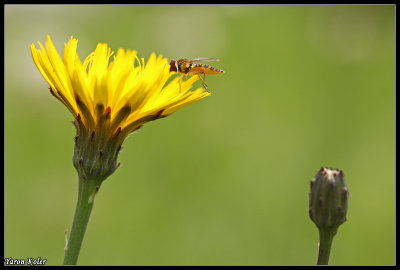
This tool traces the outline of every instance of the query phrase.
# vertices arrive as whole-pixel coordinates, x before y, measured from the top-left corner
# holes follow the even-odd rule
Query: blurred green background
[[[48,264],[62,264],[65,232],[71,226],[77,195],[77,174],[72,164],[74,129],[69,111],[49,93],[48,86],[31,59],[29,44],[43,42],[49,33],[60,55],[71,34],[78,39],[78,52],[82,61],[101,42],[107,43],[115,51],[120,47],[138,50],[139,56],[147,58],[153,51],[170,59],[208,57],[222,59],[215,66],[226,71],[223,75],[206,77],[211,96],[182,109],[169,117],[146,124],[140,131],[127,137],[119,158],[122,166],[103,183],[91,216],[78,263],[102,265],[312,265],[316,263],[318,248],[318,230],[308,217],[308,199],[309,183],[321,166],[339,168],[344,172],[350,193],[348,222],[341,226],[333,243],[330,264],[349,265],[395,265],[395,6],[260,5],[5,5],[5,257],[20,259],[39,256],[46,259]]]

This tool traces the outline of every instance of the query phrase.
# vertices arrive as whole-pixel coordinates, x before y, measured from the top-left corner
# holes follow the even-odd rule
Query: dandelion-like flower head
[[[77,46],[78,40],[72,37],[64,47],[62,60],[57,52],[49,35],[44,46],[39,42],[40,49],[36,49],[33,43],[31,47],[31,51],[34,62],[42,75],[50,86],[50,92],[67,107],[74,117],[74,125],[78,131],[75,140],[74,164],[81,177],[86,178],[103,176],[107,177],[117,168],[116,159],[122,144],[127,135],[141,127],[144,123],[167,116],[187,105],[211,94],[201,88],[191,91],[192,84],[199,78],[195,76],[180,82],[178,78],[170,79],[176,72],[170,72],[168,60],[161,55],[151,54],[146,64],[144,58],[139,59],[136,51],[120,49],[114,54],[107,44],[99,43],[94,51],[82,63],[77,53]]]

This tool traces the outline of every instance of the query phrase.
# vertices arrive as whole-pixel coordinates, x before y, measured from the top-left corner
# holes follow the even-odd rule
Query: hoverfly
[[[205,81],[205,75],[215,75],[224,73],[225,71],[222,70],[209,65],[199,64],[195,62],[204,62],[219,61],[219,59],[211,58],[197,58],[192,60],[188,59],[170,60],[170,71],[178,72],[182,74],[179,80],[179,84],[183,75],[198,75],[202,81],[204,89],[208,90]],[[204,78],[201,77],[201,74],[203,74]]]

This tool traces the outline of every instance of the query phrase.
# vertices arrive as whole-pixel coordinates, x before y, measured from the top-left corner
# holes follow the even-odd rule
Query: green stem
[[[101,181],[93,180],[88,180],[80,178],[79,183],[78,199],[77,203],[73,222],[69,240],[66,247],[64,260],[63,263],[65,265],[75,265],[77,262],[80,250],[85,233],[86,229],[93,206],[94,202],[94,198],[101,184]]]
[[[336,233],[336,230],[330,229],[319,229],[320,242],[319,243],[319,251],[317,265],[328,265],[328,264],[333,238]]]

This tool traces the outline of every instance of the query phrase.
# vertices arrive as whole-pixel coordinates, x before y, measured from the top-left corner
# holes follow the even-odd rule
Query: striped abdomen
[[[190,69],[189,74],[201,74],[212,75],[221,74],[225,72],[222,70],[206,64],[192,64],[191,68]]]

